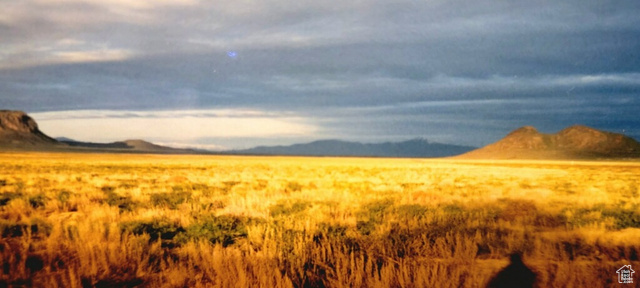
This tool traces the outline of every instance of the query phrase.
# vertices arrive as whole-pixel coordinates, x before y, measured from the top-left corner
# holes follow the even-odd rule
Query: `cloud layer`
[[[284,137],[286,128],[299,139],[338,138],[367,141],[401,140],[416,137],[462,144],[485,145],[521,125],[534,125],[549,133],[578,122],[640,138],[640,122],[636,111],[640,111],[640,4],[636,1],[491,1],[487,2],[451,1],[309,1],[216,1],[182,0],[142,1],[17,0],[4,3],[0,13],[0,107],[37,112],[86,110],[117,111],[164,115],[161,121],[213,121],[211,126],[255,127],[252,118],[230,117],[227,124],[220,122],[224,117],[175,117],[157,111],[225,110],[237,114],[252,110],[264,113],[260,122],[279,128],[266,135],[239,128],[235,139],[247,137],[259,145],[258,138]],[[128,132],[117,135],[86,128],[70,128],[69,120],[47,119],[46,127],[62,134],[76,133],[78,138],[127,138]],[[204,129],[191,132],[211,141],[223,141],[229,134]],[[122,118],[101,114],[93,125],[114,124]],[[141,131],[154,124],[134,121]],[[284,121],[282,110],[299,118]],[[304,127],[286,125],[305,119]],[[175,139],[186,137],[176,130]]]
[[[38,112],[30,114],[39,124],[39,128],[51,135],[67,137],[76,140],[99,142],[108,142],[127,139],[145,139],[159,143],[168,143],[175,147],[191,147],[195,148],[212,147],[220,149],[225,146],[202,143],[198,141],[210,138],[225,138],[229,139],[246,138],[277,138],[312,137],[319,130],[307,120],[288,113],[280,113],[234,109],[232,110],[213,110],[129,111],[87,110],[44,112]],[[100,133],[87,134],[87,131],[96,131]]]

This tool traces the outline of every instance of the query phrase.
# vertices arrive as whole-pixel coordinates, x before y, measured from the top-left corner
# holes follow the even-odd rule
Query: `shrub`
[[[377,221],[382,221],[391,210],[393,203],[393,199],[385,199],[371,202],[363,206],[358,214],[361,216],[364,216]]]
[[[563,226],[567,224],[567,219],[566,215],[562,214],[539,213],[536,217],[534,221],[535,226],[543,227],[554,228]]]
[[[396,257],[403,258],[409,256],[417,256],[421,253],[425,253],[429,249],[424,249],[426,244],[422,242],[422,235],[429,235],[430,244],[433,244],[440,235],[430,235],[426,228],[416,228],[410,229],[403,227],[395,226],[388,232],[384,238],[386,241],[382,242],[386,247],[385,251],[390,251],[387,253],[392,253],[392,257]]]
[[[571,217],[567,217],[566,223],[574,227],[579,227],[605,219],[602,218],[608,218],[613,219],[615,229],[636,228],[640,228],[640,213],[635,209],[631,209],[619,207],[606,207],[603,205],[597,205],[590,208],[581,208],[574,210],[569,210],[565,209],[565,211],[570,211]],[[595,214],[599,217],[594,217]]]
[[[34,208],[36,208],[43,207],[48,199],[47,199],[45,195],[41,194],[40,194],[29,197],[28,200],[29,204]]]
[[[270,216],[275,217],[287,216],[300,213],[304,211],[312,205],[307,201],[298,200],[292,202],[288,201],[284,201],[272,206],[270,209]]]
[[[105,194],[114,192],[115,191],[115,187],[111,186],[107,186],[109,185],[101,187],[101,191],[105,193]]]
[[[122,196],[116,193],[111,190],[106,190],[109,192],[105,192],[107,204],[111,206],[116,206],[122,211],[131,211],[135,210],[138,206],[130,197],[126,196]]]
[[[0,234],[3,238],[10,237],[20,237],[29,232],[33,235],[43,235],[47,236],[50,235],[52,229],[52,225],[45,221],[38,218],[33,218],[29,223],[23,222],[14,222],[0,219]]]
[[[172,188],[172,192],[177,193],[182,193],[187,191],[191,187],[187,187],[180,185],[175,185],[170,188]]]
[[[30,220],[30,227],[31,233],[36,234],[40,234],[45,235],[47,236],[51,234],[52,228],[53,227],[50,223],[43,219],[39,218],[34,218]]]
[[[213,210],[222,209],[226,207],[228,205],[222,200],[215,200],[209,203],[202,203],[201,205],[201,209],[206,210]]]
[[[24,195],[21,193],[17,193],[7,192],[9,193],[4,193],[1,195],[0,196],[0,207],[3,206],[7,205],[11,200],[22,197]]]
[[[448,214],[456,215],[457,214],[462,214],[465,210],[463,207],[458,204],[449,204],[442,207],[442,210]]]
[[[295,182],[288,182],[285,188],[285,192],[288,193],[294,192],[298,192],[302,191],[303,185],[300,184],[300,183],[293,181]]]
[[[370,235],[374,232],[376,227],[378,223],[374,221],[369,220],[363,221],[365,220],[358,220],[356,224],[356,229],[363,235]]]
[[[396,211],[401,221],[408,220],[420,220],[424,218],[425,216],[429,211],[430,210],[426,207],[421,205],[414,204],[411,204],[407,205],[402,205],[397,208]]]
[[[191,193],[187,192],[175,192],[171,193],[156,193],[151,195],[151,203],[156,206],[165,206],[171,209],[177,209],[177,206],[191,199]]]
[[[26,224],[22,223],[17,223],[10,221],[0,219],[0,234],[2,238],[13,237],[18,237],[22,236],[28,227]]]
[[[322,223],[318,225],[318,230],[315,234],[314,239],[319,238],[341,239],[347,236],[347,232],[350,228],[349,226],[341,225],[335,225],[327,223]]]
[[[601,213],[602,209],[605,207],[600,205],[589,208],[582,208],[572,209],[566,208],[562,210],[564,217],[565,215],[567,225],[573,228],[584,226],[593,223],[598,220],[600,220],[600,217],[597,218],[592,216],[596,213]]]
[[[356,227],[359,232],[364,235],[368,235],[372,234],[377,226],[384,222],[387,217],[387,214],[390,213],[393,203],[393,199],[385,199],[383,200],[374,201],[362,206],[360,210],[356,214],[358,220],[356,224]]]
[[[67,202],[70,198],[71,196],[71,192],[67,190],[62,190],[58,193],[57,197],[58,201],[63,204]]]
[[[353,228],[353,227],[337,224],[324,223],[320,223],[317,230],[313,236],[313,240],[316,245],[322,245],[325,243],[330,243],[337,244],[336,246],[346,250],[348,253],[360,251],[362,247],[359,237],[355,234],[350,232]]]
[[[150,238],[150,242],[161,240],[164,247],[172,247],[184,244],[189,241],[204,239],[212,243],[220,243],[225,247],[234,244],[238,239],[247,237],[247,232],[246,225],[257,220],[249,218],[230,216],[226,215],[220,216],[209,215],[197,222],[185,227],[163,218],[155,219],[147,221],[134,221],[121,224],[121,230],[137,235],[147,234]]]
[[[139,221],[125,222],[120,225],[122,230],[137,235],[141,235],[146,234],[150,237],[149,241],[151,242],[159,240],[163,241],[164,246],[171,241],[178,235],[185,232],[185,229],[179,225],[166,219],[154,219],[149,221]]]
[[[246,224],[252,220],[248,218],[231,216],[228,215],[216,216],[211,215],[185,228],[185,233],[180,235],[178,241],[182,243],[191,240],[205,239],[212,243],[220,243],[225,247],[234,244],[238,238],[247,238]]]
[[[224,186],[219,188],[223,195],[230,193],[234,186],[235,186],[241,183],[237,181],[225,181],[221,183],[224,184],[222,185]]]
[[[126,189],[130,189],[134,188],[138,186],[138,184],[136,180],[122,180],[118,186],[120,188]]]
[[[640,228],[640,214],[637,210],[623,209],[606,209],[602,211],[602,215],[606,217],[611,217],[615,220],[615,224],[617,229],[633,228]]]

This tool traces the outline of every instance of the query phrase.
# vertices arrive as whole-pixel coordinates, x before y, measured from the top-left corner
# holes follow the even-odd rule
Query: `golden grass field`
[[[521,252],[524,263],[536,274],[539,287],[639,287],[640,271],[632,284],[617,284],[616,270],[627,263],[640,270],[640,162],[461,161],[457,160],[265,157],[25,153],[1,153],[0,164],[0,286],[65,287],[484,287],[497,272],[507,265],[510,253]]]

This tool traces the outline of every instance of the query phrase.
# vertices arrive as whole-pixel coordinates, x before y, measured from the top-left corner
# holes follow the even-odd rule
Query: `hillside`
[[[621,158],[640,158],[640,143],[633,139],[622,134],[603,131],[581,125],[575,125],[564,129],[554,134],[541,133],[531,126],[522,127],[513,131],[497,142],[458,156],[456,158],[471,159],[598,159]]]

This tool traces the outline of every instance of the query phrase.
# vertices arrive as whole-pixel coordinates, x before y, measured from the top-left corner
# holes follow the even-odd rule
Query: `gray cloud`
[[[135,1],[18,0],[4,5],[0,15],[0,107],[38,112],[96,109],[100,110],[153,111],[201,109],[256,109],[262,111],[291,111],[322,126],[317,137],[381,140],[396,140],[417,137],[475,145],[491,142],[520,125],[535,125],[550,132],[571,124],[580,123],[629,134],[638,138],[640,122],[635,115],[640,107],[640,15],[640,4],[636,1],[532,1],[492,1],[479,3],[464,1],[313,1],[203,1],[191,0]],[[236,51],[237,57],[228,57],[228,51]]]

